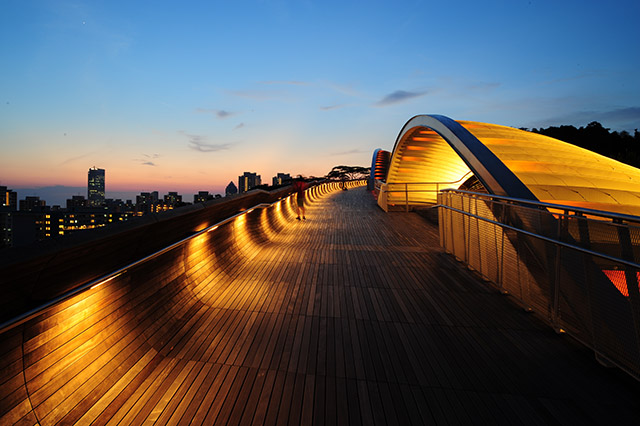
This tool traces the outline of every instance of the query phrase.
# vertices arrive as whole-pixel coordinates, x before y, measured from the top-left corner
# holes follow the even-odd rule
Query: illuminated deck
[[[141,424],[151,420],[161,424],[401,424],[630,424],[640,417],[640,389],[637,383],[615,369],[606,369],[596,362],[591,351],[554,332],[531,315],[511,304],[509,298],[493,291],[439,249],[437,227],[412,214],[383,213],[368,192],[361,188],[322,197],[309,208],[306,222],[293,221],[270,242],[253,245],[252,260],[228,268],[203,302],[190,308],[190,312],[148,350],[148,346],[128,350],[145,351],[120,379],[103,392],[104,397],[71,402],[65,394],[42,399],[48,384],[30,396],[32,403],[42,400],[37,410],[50,413],[41,422],[94,420],[96,424]],[[139,333],[145,334],[155,319],[167,313],[139,312]],[[152,264],[147,273],[154,273],[158,267]]]

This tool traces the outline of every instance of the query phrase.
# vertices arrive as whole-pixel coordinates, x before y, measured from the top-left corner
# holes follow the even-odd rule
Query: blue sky
[[[640,126],[640,1],[517,1],[238,1],[234,2],[90,1],[0,1],[0,184],[17,189],[56,185],[85,187],[87,169],[93,165],[107,169],[107,196],[126,191],[176,190],[189,194],[201,189],[217,193],[244,171],[257,171],[266,182],[278,172],[322,176],[337,164],[368,165],[374,148],[391,149],[402,125],[415,114],[435,113],[457,118],[521,127],[537,127],[564,124],[583,126],[596,119],[611,129],[632,131]]]

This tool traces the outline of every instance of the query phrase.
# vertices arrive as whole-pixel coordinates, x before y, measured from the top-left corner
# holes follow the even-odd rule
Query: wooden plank
[[[225,410],[229,411],[228,415],[225,413],[220,416],[219,420],[226,419],[226,425],[241,425],[242,416],[247,412],[251,412],[255,406],[250,403],[250,396],[254,388],[261,388],[264,376],[264,372],[252,368],[247,370],[247,373],[243,383],[234,391],[234,395],[237,394],[234,404],[229,403],[225,403]]]
[[[246,420],[252,419],[252,425],[261,425],[265,423],[265,417],[268,410],[277,373],[275,370],[268,370],[263,386],[261,390],[257,406],[252,417],[249,412]]]
[[[233,382],[238,369],[237,367],[221,365],[213,381],[209,383],[211,385],[203,392],[204,398],[199,398],[200,402],[195,411],[191,413],[187,416],[183,416],[185,423],[204,424],[206,419],[209,421],[214,421],[220,406],[220,400],[224,398]],[[214,412],[209,413],[215,403]]]
[[[238,395],[241,394],[241,390],[245,382],[249,369],[245,367],[238,367],[235,376],[232,380],[228,377],[225,380],[223,387],[218,394],[206,417],[206,424],[227,424],[228,419],[235,404],[242,404],[243,401],[237,402]],[[228,387],[228,392],[223,392]]]

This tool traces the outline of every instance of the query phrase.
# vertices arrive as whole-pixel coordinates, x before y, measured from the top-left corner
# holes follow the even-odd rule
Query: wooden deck
[[[291,221],[267,243],[252,242],[243,255],[248,259],[213,273],[206,290],[198,294],[201,303],[189,305],[176,323],[154,324],[154,320],[166,317],[171,307],[148,307],[133,318],[147,346],[127,347],[132,354],[109,371],[127,371],[111,381],[106,373],[104,388],[93,400],[88,396],[72,403],[69,394],[41,397],[39,403],[50,405],[40,423],[71,422],[103,424],[285,424],[350,425],[393,424],[636,424],[640,418],[640,385],[619,371],[597,364],[593,353],[554,331],[482,282],[440,250],[436,227],[415,214],[383,213],[364,189],[352,189],[321,198],[307,210],[307,221]],[[37,405],[42,390],[31,393],[31,404]],[[25,332],[25,352],[29,350],[29,328]]]

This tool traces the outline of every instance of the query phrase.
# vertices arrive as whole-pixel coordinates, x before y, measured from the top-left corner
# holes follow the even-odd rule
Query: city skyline
[[[201,189],[224,194],[226,184],[247,169],[269,178],[279,172],[321,176],[339,164],[369,166],[374,148],[391,149],[401,126],[413,115],[436,113],[462,120],[480,121],[517,127],[539,127],[564,124],[584,126],[593,120],[615,130],[640,129],[640,82],[637,77],[640,30],[634,21],[640,10],[637,1],[617,1],[605,8],[595,3],[538,1],[482,2],[460,1],[447,6],[425,1],[359,4],[269,1],[219,5],[193,1],[188,7],[120,2],[7,2],[0,6],[0,35],[11,42],[0,47],[5,67],[0,71],[0,184],[20,191],[21,197],[43,187],[84,188],[88,165],[110,170],[105,196],[146,191],[194,193]]]
[[[83,187],[71,187],[59,185],[53,186],[47,186],[36,188],[7,188],[18,194],[17,195],[18,200],[23,200],[27,197],[39,197],[41,201],[45,201],[47,206],[56,206],[64,207],[67,201],[74,197],[82,197],[90,204],[91,189],[93,182],[91,176],[97,171],[101,172],[102,179],[101,184],[104,191],[102,202],[105,199],[126,201],[127,200],[135,200],[140,194],[156,192],[159,194],[164,194],[177,193],[188,198],[195,194],[206,192],[213,196],[217,195],[225,197],[226,187],[231,182],[237,184],[242,176],[237,177],[235,181],[232,179],[220,189],[217,185],[214,190],[201,187],[195,190],[188,189],[185,191],[180,191],[173,188],[163,189],[149,188],[138,191],[108,191],[108,179],[105,179],[105,170],[94,166],[89,169],[89,182]],[[275,181],[279,178],[287,176],[290,178],[289,174],[278,172],[269,181],[276,185]],[[244,172],[246,176],[250,172]]]

